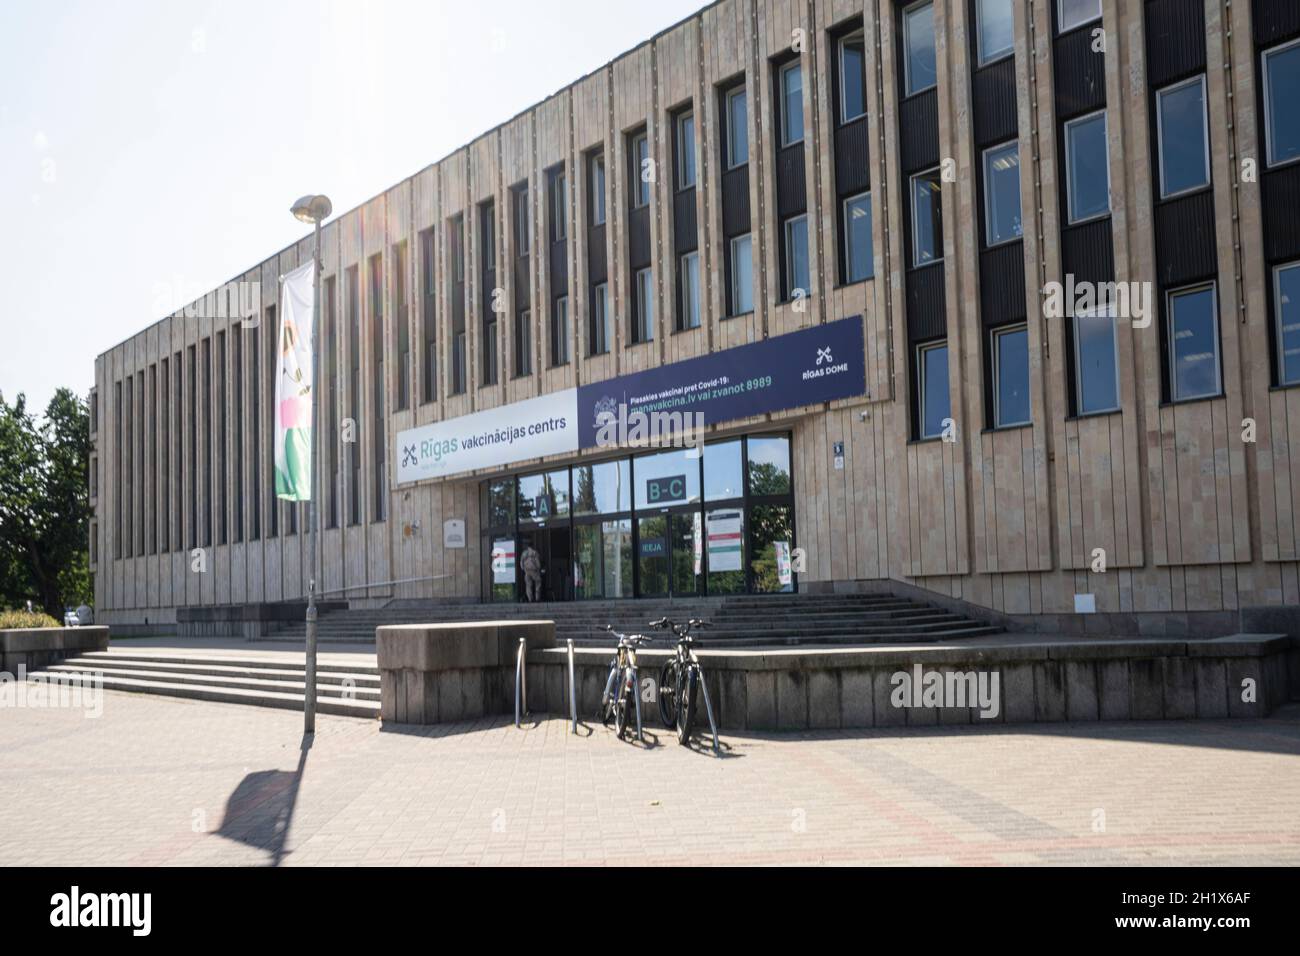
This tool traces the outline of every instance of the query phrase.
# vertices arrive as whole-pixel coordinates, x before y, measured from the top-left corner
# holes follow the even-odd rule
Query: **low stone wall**
[[[968,647],[885,647],[699,652],[719,727],[728,730],[792,730],[964,724],[1155,719],[1264,717],[1300,690],[1300,649],[1287,635],[1239,635],[1200,641],[1078,641],[985,643]],[[529,654],[529,703],[532,710],[568,715],[567,650],[559,648]],[[984,678],[996,706],[897,706],[901,672],[921,691],[905,694],[908,703],[923,703],[929,673],[956,687],[978,687],[979,674]],[[608,671],[610,650],[585,648],[574,651],[579,717],[590,720],[596,712]],[[657,681],[667,650],[644,650],[638,655],[643,693],[649,677]],[[650,724],[658,723],[656,704],[647,701],[644,712]],[[975,674],[976,685],[954,677]]]
[[[29,672],[86,652],[106,650],[109,644],[109,627],[102,625],[91,625],[74,628],[44,628],[0,630],[0,670],[15,675],[21,665]]]
[[[183,607],[177,609],[175,631],[180,637],[242,637],[251,641],[272,635],[275,629],[285,624],[304,621],[307,607],[306,600],[285,602]],[[349,601],[335,601],[317,602],[318,613],[349,608]]]
[[[429,724],[475,718],[490,714],[513,713],[515,659],[521,637],[530,652],[555,646],[555,623],[550,621],[489,621],[383,626],[376,629],[376,650],[381,683],[381,720],[388,723]]]

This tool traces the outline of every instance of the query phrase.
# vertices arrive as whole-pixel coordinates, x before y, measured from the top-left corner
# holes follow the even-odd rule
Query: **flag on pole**
[[[274,458],[276,497],[293,501],[306,501],[312,498],[312,401],[314,385],[312,359],[314,340],[313,291],[315,273],[314,259],[282,277],[276,387],[275,391],[276,419]]]

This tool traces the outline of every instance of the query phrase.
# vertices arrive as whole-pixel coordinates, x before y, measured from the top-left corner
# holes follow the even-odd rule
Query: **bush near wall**
[[[5,610],[0,612],[0,630],[13,629],[25,629],[61,627],[60,622],[47,614],[39,612],[30,612],[23,610]]]

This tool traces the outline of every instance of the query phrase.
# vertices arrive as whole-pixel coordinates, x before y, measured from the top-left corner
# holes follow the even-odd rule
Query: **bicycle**
[[[685,624],[678,624],[665,617],[650,623],[655,629],[671,629],[676,639],[676,655],[667,661],[661,669],[658,694],[660,715],[666,727],[675,729],[679,744],[684,746],[689,744],[692,726],[695,717],[697,692],[702,693],[712,733],[714,752],[718,751],[717,730],[710,699],[700,663],[694,652],[694,630],[711,626],[708,622],[694,618]]]
[[[643,739],[637,674],[636,648],[648,640],[647,636],[640,634],[629,635],[614,631],[611,624],[604,629],[619,640],[611,663],[598,714],[604,726],[608,726],[612,718],[617,735],[621,739],[625,736],[629,709],[634,710],[637,722],[637,740]]]

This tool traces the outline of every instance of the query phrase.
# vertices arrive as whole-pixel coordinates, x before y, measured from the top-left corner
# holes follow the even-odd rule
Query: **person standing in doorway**
[[[539,553],[530,543],[520,557],[520,564],[524,573],[525,581],[526,598],[528,602],[536,602],[541,600],[541,586],[542,564]]]

